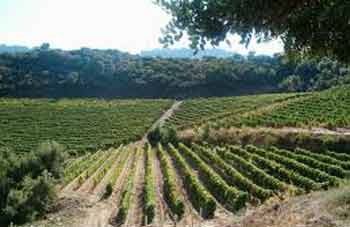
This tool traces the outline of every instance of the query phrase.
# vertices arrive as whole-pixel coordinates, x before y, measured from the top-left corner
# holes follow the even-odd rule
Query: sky
[[[0,0],[0,44],[15,45],[23,45],[31,47],[38,46],[45,42],[49,42],[52,48],[59,48],[69,50],[84,47],[103,49],[117,49],[135,54],[143,50],[148,50],[162,47],[157,40],[161,35],[161,30],[171,18],[150,0]],[[231,48],[224,43],[219,47],[227,50],[244,54],[254,50],[257,54],[265,54],[270,55],[283,51],[283,46],[280,40],[275,40],[269,43],[257,44],[254,40],[248,49],[239,44],[239,36],[230,36]],[[185,47],[189,46],[187,40],[183,40],[176,44],[173,48]]]

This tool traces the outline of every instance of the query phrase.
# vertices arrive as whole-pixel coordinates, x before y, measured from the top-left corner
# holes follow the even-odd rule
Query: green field
[[[239,127],[243,126],[256,127],[262,126],[273,127],[283,127],[287,126],[292,127],[314,127],[337,128],[350,128],[350,86],[343,86],[320,92],[315,92],[308,96],[282,103],[278,105],[244,114],[226,117],[220,120],[218,125],[222,127],[230,127],[235,126]]]
[[[234,97],[201,99],[185,100],[180,107],[175,113],[166,123],[180,130],[197,127],[205,125],[209,125],[215,128],[246,127],[297,127],[304,128],[313,127],[336,128],[350,128],[350,86],[343,86],[320,92],[305,93],[270,94],[264,95],[242,96]]]
[[[301,93],[287,93],[283,94],[271,94],[261,95],[239,96],[235,97],[213,98],[206,98],[197,99],[185,100],[180,107],[175,113],[168,121],[168,125],[170,125],[180,129],[191,128],[189,127],[197,126],[209,122],[214,122],[219,119],[228,117],[233,115],[240,114],[273,104],[276,104],[290,100],[295,99],[299,97],[307,96],[307,94]]]
[[[95,150],[100,146],[117,145],[123,143],[133,142],[141,138],[149,127],[159,118],[163,111],[167,110],[173,102],[169,100],[115,100],[109,101],[89,99],[65,99],[59,100],[37,99],[0,99],[0,146],[8,147],[20,152],[30,151],[39,143],[46,140],[54,140],[64,145],[70,150],[75,150],[82,151],[89,148]]]

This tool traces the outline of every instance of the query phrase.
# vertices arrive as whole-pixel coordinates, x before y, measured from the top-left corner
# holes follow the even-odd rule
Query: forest
[[[268,93],[275,92],[316,91],[325,89],[338,85],[350,83],[350,68],[344,64],[326,57],[320,58],[304,58],[292,59],[282,55],[268,56],[255,55],[251,53],[247,56],[236,54],[226,58],[204,57],[196,59],[178,58],[144,57],[114,50],[102,50],[83,48],[78,50],[66,51],[58,49],[50,49],[49,44],[45,44],[28,52],[6,53],[0,54],[0,95],[10,97],[47,97],[51,98],[70,97],[99,97],[110,98],[114,97],[125,98],[183,98],[221,96]]]

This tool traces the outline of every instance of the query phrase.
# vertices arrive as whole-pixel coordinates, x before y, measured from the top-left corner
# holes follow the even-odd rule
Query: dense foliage
[[[59,179],[63,172],[63,165],[65,157],[64,148],[55,142],[47,142],[42,144],[31,152],[23,156],[19,156],[7,149],[0,149],[0,222],[2,226],[6,226],[11,223],[20,224],[30,221],[45,214],[52,204],[56,196],[54,184],[57,179]]]
[[[160,127],[158,126],[148,133],[147,137],[149,142],[154,146],[158,143],[166,144],[171,143],[176,143],[177,139],[177,136],[175,128],[171,127]]]
[[[37,99],[0,99],[0,145],[13,148],[17,151],[29,151],[40,142],[49,139],[53,139],[66,146],[68,150],[82,151],[91,150],[96,151],[97,148],[102,148],[112,146],[117,146],[122,143],[126,143],[140,139],[149,128],[159,117],[163,111],[169,108],[171,101],[167,100],[113,100],[109,101],[86,99],[67,99],[59,100]]]
[[[175,173],[174,169],[171,168],[170,163],[169,157],[166,154],[161,144],[158,144],[158,146],[157,153],[160,165],[161,171],[162,171],[164,184],[163,183],[164,197],[173,215],[177,220],[181,220],[185,212],[184,199],[179,191],[180,191],[177,185],[176,173]]]
[[[195,153],[189,148],[180,142],[179,146],[179,150],[183,156],[187,158],[194,168],[198,171],[198,175],[202,180],[204,184],[209,190],[217,199],[219,201],[228,209],[232,211],[238,210],[245,206],[248,199],[248,194],[243,192],[239,190],[235,187],[228,185],[222,177],[218,174],[208,165]]]
[[[48,45],[44,45],[29,52],[12,54],[0,54],[0,96],[41,97],[143,97],[151,98],[157,97],[175,97],[222,96],[242,94],[263,93],[281,90],[286,91],[299,91],[323,89],[335,85],[350,82],[350,73],[348,68],[337,62],[326,58],[319,61],[311,60],[289,61],[284,56],[255,56],[253,53],[247,56],[235,54],[228,58],[223,59],[208,57],[196,59],[177,58],[147,58],[120,52],[115,50],[94,50],[85,48],[78,50],[68,51],[49,49]]]
[[[316,1],[310,0],[287,1],[277,0],[262,0],[258,1],[252,0],[157,0],[156,2],[167,12],[172,16],[172,19],[166,27],[164,31],[164,36],[162,40],[166,45],[171,44],[181,39],[183,35],[187,33],[191,42],[191,48],[204,48],[207,43],[217,45],[226,39],[228,34],[237,34],[241,36],[243,43],[249,44],[253,36],[257,36],[259,41],[267,40],[274,38],[281,37],[287,51],[301,51],[308,54],[319,55],[330,55],[335,56],[340,60],[349,62],[350,58],[348,53],[350,49],[350,26],[349,22],[350,18],[350,5],[348,0]]]
[[[178,167],[180,173],[186,190],[190,200],[193,206],[202,217],[207,218],[213,218],[215,213],[216,208],[217,206],[213,197],[205,187],[201,183],[190,166],[185,159],[173,145],[169,144],[170,145],[169,152]]]

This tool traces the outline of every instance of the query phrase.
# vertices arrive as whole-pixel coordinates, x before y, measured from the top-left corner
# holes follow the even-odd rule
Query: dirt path
[[[156,154],[155,153],[151,156],[153,156],[153,170],[156,187],[157,199],[157,203],[156,212],[157,210],[156,217],[156,222],[158,226],[168,225],[172,222],[169,220],[171,220],[170,216],[171,214],[168,207],[166,202],[163,196],[164,195],[163,186],[163,176],[160,168],[160,164]]]
[[[161,115],[161,116],[150,128],[144,136],[141,141],[147,142],[147,137],[148,133],[154,129],[158,126],[162,127],[167,119],[169,119],[174,113],[181,105],[183,101],[175,101],[171,107],[165,112]]]
[[[123,226],[125,227],[138,226],[142,226],[143,216],[143,194],[145,178],[144,179],[145,173],[145,154],[143,148],[141,151],[140,157],[137,157],[136,162],[137,162],[136,167],[134,179],[134,184],[131,208],[130,209],[127,216],[126,220]]]
[[[269,131],[287,133],[307,133],[319,135],[350,135],[350,129],[340,128],[332,129],[334,130],[323,128],[318,127],[306,128],[298,128],[288,127],[285,127],[281,128],[260,128],[257,130],[262,130]]]

